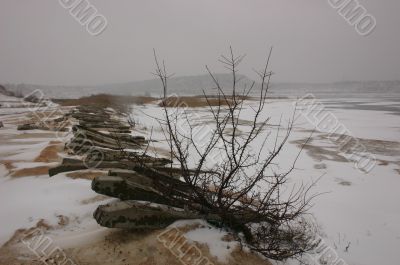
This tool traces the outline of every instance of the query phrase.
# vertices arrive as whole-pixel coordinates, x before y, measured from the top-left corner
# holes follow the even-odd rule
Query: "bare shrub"
[[[260,82],[257,86],[255,82],[249,87],[239,88],[238,67],[244,56],[235,56],[231,47],[229,56],[222,56],[220,62],[229,69],[232,75],[232,87],[228,90],[222,87],[208,67],[205,67],[218,90],[218,94],[212,98],[203,93],[207,108],[212,118],[207,136],[198,141],[195,131],[197,123],[201,122],[192,118],[190,112],[185,108],[191,104],[176,104],[172,108],[167,98],[169,76],[164,63],[160,64],[155,53],[156,70],[154,74],[161,80],[164,97],[160,104],[163,109],[164,117],[159,120],[171,152],[171,158],[179,167],[170,169],[170,176],[151,171],[155,174],[159,174],[160,180],[157,191],[176,205],[185,205],[187,210],[199,212],[207,219],[211,216],[218,216],[218,225],[226,227],[236,232],[236,240],[246,243],[250,249],[258,252],[268,258],[279,260],[300,256],[305,252],[314,248],[316,244],[312,239],[315,232],[313,225],[306,218],[312,200],[317,194],[309,193],[315,183],[294,185],[289,184],[289,175],[294,169],[301,150],[289,168],[283,172],[275,167],[277,158],[283,149],[292,131],[294,112],[283,130],[280,122],[275,138],[271,135],[272,128],[268,125],[270,118],[265,116],[264,110],[272,74],[269,70],[269,65],[272,48],[262,70],[257,72]],[[244,104],[250,93],[258,95],[253,101],[252,112]],[[183,182],[172,178],[172,171],[178,172]],[[164,182],[175,183],[174,185],[163,185]],[[272,144],[272,148],[267,149],[267,142]],[[146,157],[146,149],[142,158]],[[186,126],[181,126],[183,120]],[[247,116],[243,117],[247,109]],[[139,156],[134,159],[140,160]]]

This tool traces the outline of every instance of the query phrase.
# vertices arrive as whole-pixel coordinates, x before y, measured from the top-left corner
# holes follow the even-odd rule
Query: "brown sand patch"
[[[38,234],[39,229],[44,232],[53,229],[53,227],[47,224],[42,218],[35,226],[27,229],[20,229],[16,230],[12,237],[0,248],[0,265],[43,265],[43,261],[40,260],[34,253],[30,251],[28,247],[20,243],[24,240],[28,241]]]
[[[12,173],[12,177],[21,177],[34,176],[47,175],[50,168],[50,166],[40,166],[38,167],[30,168],[26,168],[18,170]]]
[[[250,252],[245,252],[247,251],[240,250],[240,248],[236,248],[232,253],[232,257],[231,261],[234,260],[234,262],[233,263],[229,262],[229,264],[237,264],[237,265],[241,264],[245,264],[264,265],[270,265],[272,264],[268,261],[263,259],[258,255],[254,253]]]
[[[87,105],[103,107],[110,107],[116,110],[120,111],[125,112],[129,110],[130,105],[135,104],[141,105],[146,104],[153,102],[155,98],[143,96],[124,96],[105,94],[97,94],[99,95],[94,95],[77,99],[53,99],[53,101],[63,106],[80,106]]]
[[[85,245],[78,246],[75,248],[64,248],[63,250],[67,257],[74,261],[75,264],[96,265],[178,265],[184,264],[172,251],[177,251],[177,247],[171,250],[158,240],[158,236],[166,230],[140,231],[131,232],[124,230],[114,230],[107,235],[99,238]],[[18,232],[8,244],[0,249],[0,265],[37,265],[41,264],[38,258],[31,253],[23,246],[17,244],[26,232],[27,228]],[[236,265],[248,264],[261,265],[271,265],[271,263],[250,252],[245,252],[237,248],[233,250],[231,259],[226,264],[219,262],[215,257],[211,257],[208,247],[205,245],[193,243],[200,250],[202,257],[206,257],[215,265],[225,265],[229,264]],[[35,228],[44,226],[44,230],[53,229],[43,222],[37,224]],[[182,250],[186,249],[190,253],[195,252],[195,248],[189,248],[192,243],[186,247],[182,245]],[[184,226],[182,232],[188,230],[196,228],[196,226]],[[190,262],[186,264],[195,264]]]
[[[106,176],[107,174],[107,172],[103,171],[76,171],[68,173],[67,172],[66,176],[73,179],[82,179],[93,180],[95,177],[100,176]]]
[[[61,159],[58,154],[60,152],[63,150],[63,146],[59,144],[53,144],[46,147],[40,152],[39,156],[34,159],[34,162],[43,162],[48,163],[53,162],[57,162],[61,161]]]
[[[387,166],[389,163],[389,161],[383,160],[378,160],[378,165],[380,165]]]
[[[25,238],[27,239],[31,238],[32,234],[32,232],[36,229],[49,230],[53,228],[49,224],[48,225],[44,219],[42,219],[38,221],[35,226],[27,229],[23,228],[19,229],[16,230],[13,235],[1,248],[2,249],[16,243],[18,243],[21,239]]]
[[[4,165],[6,169],[10,172],[14,169],[15,169],[15,166],[11,163],[13,163],[13,161],[7,160],[2,160],[4,161],[0,161],[0,163]]]
[[[94,265],[124,265],[128,264],[133,265],[183,265],[182,261],[174,255],[169,248],[165,247],[163,243],[158,240],[158,236],[166,230],[148,231],[142,231],[128,232],[125,230],[120,230],[111,233],[97,242],[93,242],[87,245],[76,248],[66,249],[67,256],[72,258],[77,264]],[[244,252],[239,249],[234,249],[231,258],[227,264],[237,265],[241,264],[270,265],[270,263],[257,255],[250,253]],[[225,264],[220,262],[215,258],[211,256],[208,247],[205,245],[194,243],[201,253],[203,257],[207,257],[214,265],[220,265]],[[188,251],[194,251],[194,249],[187,248]],[[181,249],[186,249],[183,245]],[[186,230],[188,227],[182,228]],[[187,264],[195,264],[190,262]],[[180,245],[178,242],[176,245]]]

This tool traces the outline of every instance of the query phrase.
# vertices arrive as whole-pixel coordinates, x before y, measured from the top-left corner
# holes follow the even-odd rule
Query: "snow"
[[[228,236],[227,232],[221,229],[216,228],[210,225],[204,220],[185,220],[183,221],[177,221],[169,227],[174,227],[179,229],[179,227],[187,226],[198,225],[199,227],[183,234],[185,238],[190,241],[195,242],[202,244],[207,244],[211,255],[217,258],[220,262],[225,263],[229,261],[229,257],[234,249],[240,245],[234,241],[231,242],[223,241],[224,236]]]
[[[0,178],[2,178],[6,176],[7,176],[8,172],[4,165],[2,164],[0,164]]]
[[[2,228],[0,231],[0,245],[6,242],[12,235],[15,230],[21,228],[28,228],[34,226],[40,219],[44,219],[51,225],[57,225],[58,220],[57,216],[62,215],[67,216],[73,220],[73,216],[79,222],[89,219],[94,221],[91,214],[97,206],[97,203],[92,204],[82,205],[81,201],[97,195],[91,189],[89,180],[72,180],[60,174],[55,177],[51,178],[47,176],[16,178],[12,179],[8,177],[0,179],[0,201],[2,202],[0,206],[0,217]],[[70,224],[76,226],[80,226],[77,224]]]
[[[19,153],[12,155],[11,155],[6,158],[9,160],[14,160],[31,161],[35,159],[40,153],[48,144],[48,142],[43,142],[39,143],[22,145],[10,145],[0,146],[0,154],[4,152],[9,152],[14,151],[19,152]]]
[[[354,167],[354,161],[342,162],[331,160],[316,160],[303,151],[296,165],[296,169],[291,175],[291,184],[304,182],[308,183],[321,177],[313,191],[326,193],[314,199],[314,206],[311,211],[322,228],[323,239],[350,265],[372,265],[379,264],[384,260],[385,264],[398,265],[397,253],[400,242],[400,196],[398,190],[400,183],[400,175],[395,170],[400,168],[400,164],[378,165],[368,174],[361,172]],[[336,116],[341,124],[347,127],[352,137],[399,142],[399,114],[385,111],[331,108],[328,103],[325,110]],[[308,138],[314,126],[301,116],[296,122],[294,130],[286,146],[277,161],[280,170],[288,169],[299,151],[299,147],[290,141]],[[268,102],[263,117],[273,116],[269,124],[277,125],[282,114],[282,124],[293,116],[294,106],[292,100],[273,100]],[[162,109],[154,105],[148,105],[138,110],[134,106],[134,116],[141,128],[157,128],[158,122],[150,117],[163,117]],[[189,235],[195,241],[205,242],[222,253],[226,250],[214,236],[204,228]],[[196,122],[196,126],[203,126],[212,120],[205,109],[188,109],[190,120]],[[167,149],[163,133],[153,129],[153,139],[160,141],[154,144]],[[337,146],[328,140],[319,140],[312,143],[336,152]],[[400,161],[400,156],[373,154],[379,159],[391,161]],[[249,119],[251,115],[251,108],[247,108],[243,113],[243,119]],[[315,169],[314,165],[325,163],[326,168]],[[273,140],[278,127],[271,127]],[[328,132],[317,132],[313,136],[322,136]],[[367,103],[379,104],[368,98]],[[261,146],[259,141],[254,143],[253,147]],[[352,99],[357,103],[364,99]],[[395,101],[381,104],[395,104]],[[349,185],[341,185],[344,180]],[[348,251],[344,251],[349,244]],[[340,102],[342,99],[334,99]],[[295,260],[290,262],[296,264]]]
[[[55,166],[59,164],[57,162],[53,163],[37,162],[14,162],[13,165],[16,169],[32,168],[36,167],[45,166]]]
[[[17,229],[34,227],[38,221],[42,219],[52,227],[49,232],[59,245],[74,246],[81,241],[93,239],[97,235],[103,234],[106,229],[99,226],[91,215],[101,202],[92,199],[99,195],[91,190],[91,182],[87,180],[67,178],[63,173],[51,178],[47,175],[26,177],[11,177],[6,167],[0,163],[0,246],[9,240]],[[41,130],[17,131],[16,126],[12,121],[27,120],[23,113],[29,113],[33,111],[26,108],[0,108],[1,119],[10,122],[5,122],[5,128],[0,128],[0,160],[12,161],[13,170],[43,166],[54,166],[58,163],[33,162],[43,149],[49,145],[50,141],[59,140],[55,132],[53,137],[28,137],[33,134],[48,135],[53,133]],[[19,102],[21,100],[0,95],[0,104],[5,100]],[[61,215],[69,219],[65,227],[58,224]],[[27,138],[22,138],[28,133]],[[108,203],[109,199],[102,202]]]
[[[321,226],[324,241],[330,246],[350,265],[374,265],[383,263],[389,265],[399,264],[397,254],[400,244],[400,195],[398,191],[400,184],[399,164],[400,156],[387,154],[375,154],[378,159],[396,162],[385,165],[377,165],[368,175],[354,168],[354,162],[342,162],[331,160],[317,160],[304,150],[297,162],[295,170],[291,176],[291,183],[309,182],[321,177],[314,190],[316,192],[327,192],[314,200],[314,206],[311,211]],[[92,191],[88,180],[73,180],[61,174],[51,178],[44,176],[13,178],[9,177],[7,169],[0,163],[0,245],[7,241],[16,229],[32,227],[42,218],[52,225],[57,225],[59,215],[69,216],[71,222],[65,227],[52,231],[55,239],[61,246],[72,246],[88,242],[108,232],[97,224],[91,215],[97,206],[109,202],[105,201],[83,204],[82,201],[98,195]],[[375,106],[397,106],[395,101],[387,99],[383,103],[373,99],[354,99],[335,99],[335,105],[329,104],[329,100],[323,100],[329,112],[333,113],[349,130],[354,137],[399,142],[399,115],[392,111],[365,110],[346,108],[337,108],[340,102],[361,102]],[[173,226],[178,227],[198,223],[200,227],[184,234],[189,240],[208,244],[211,254],[222,261],[226,261],[237,243],[223,241],[226,231],[215,228],[200,220],[176,222]],[[26,140],[18,141],[14,140],[0,146],[0,159],[5,160],[17,160],[12,164],[18,168],[33,167],[50,164],[31,162],[52,139],[48,138],[32,138],[33,144]],[[151,144],[156,148],[169,150],[158,122],[151,117],[162,117],[163,110],[155,104],[141,106],[133,105],[133,115],[137,124],[136,130],[132,135],[142,135],[148,137],[153,127],[152,138],[158,141]],[[289,167],[299,151],[299,147],[291,141],[307,138],[314,126],[301,116],[296,122],[292,135],[277,161],[279,165],[276,169],[283,170]],[[282,125],[293,115],[293,100],[269,100],[262,117],[273,116],[268,124],[277,125],[282,113]],[[211,123],[211,117],[203,107],[199,109],[189,109],[190,120],[195,121],[197,126],[204,126]],[[18,117],[15,113],[26,112],[26,109],[12,108],[6,109],[0,108],[0,114],[8,114],[4,117]],[[13,125],[0,129],[0,137],[8,137],[19,134]],[[313,144],[335,151],[335,144],[327,140],[317,140]],[[243,112],[243,120],[250,120],[251,108],[247,107]],[[278,127],[273,125],[271,140],[275,137]],[[324,163],[326,168],[317,169],[313,166]],[[323,136],[327,132],[316,132],[313,136]],[[253,147],[260,146],[260,141],[256,141]],[[281,127],[281,134],[286,131]],[[349,250],[345,250],[350,242]],[[297,264],[294,260],[289,264]],[[344,180],[348,185],[343,185]]]

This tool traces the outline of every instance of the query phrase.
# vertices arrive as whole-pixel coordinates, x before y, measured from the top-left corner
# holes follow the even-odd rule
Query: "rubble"
[[[66,143],[65,148],[69,154],[80,157],[80,159],[72,158],[64,158],[61,164],[48,170],[50,177],[63,172],[82,170],[90,168],[103,169],[109,169],[108,176],[96,176],[92,182],[92,189],[99,194],[110,196],[122,200],[106,205],[100,205],[94,213],[94,217],[99,224],[106,227],[131,229],[146,228],[162,228],[179,219],[195,219],[202,218],[216,222],[220,219],[216,216],[204,216],[205,206],[197,206],[198,212],[184,210],[189,202],[189,197],[192,190],[185,182],[181,181],[181,169],[171,167],[172,161],[166,158],[152,157],[142,152],[148,141],[144,137],[131,135],[131,125],[123,121],[123,115],[110,109],[91,106],[81,106],[71,111],[69,115],[74,124],[71,129],[73,137]],[[25,125],[21,128],[33,128],[35,125]]]

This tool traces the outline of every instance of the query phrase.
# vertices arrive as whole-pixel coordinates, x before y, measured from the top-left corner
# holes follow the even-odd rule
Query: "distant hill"
[[[341,82],[325,84],[305,83],[272,83],[270,91],[270,96],[301,97],[308,93],[312,93],[319,97],[394,97],[400,98],[400,81],[371,81],[369,82]],[[24,84],[8,84],[4,85],[6,90],[18,94],[27,94],[39,88],[48,98],[76,98],[104,93],[118,95],[161,96],[162,92],[160,81],[156,79],[150,80],[94,86],[47,86]],[[174,77],[168,81],[168,94],[174,93],[180,95],[201,95],[204,89],[207,94],[213,94],[217,92],[216,87],[209,75]],[[230,90],[232,86],[232,76],[228,74],[215,74],[221,86],[226,90]],[[241,89],[245,86],[249,87],[253,81],[244,75],[239,76],[240,81],[238,85]],[[256,84],[253,90],[256,93],[259,89],[259,84]]]
[[[320,98],[350,97],[355,98],[375,98],[394,97],[400,99],[400,81],[367,81],[363,82],[355,81],[349,82],[321,83],[320,84],[312,83],[278,83],[272,85],[271,94],[290,97],[301,97],[307,94],[311,93]]]
[[[16,96],[15,93],[10,90],[7,90],[4,86],[0,85],[0,94],[2,95],[9,96],[11,97]]]
[[[199,95],[203,94],[203,90],[209,94],[215,93],[217,91],[216,86],[212,79],[209,75],[201,75],[197,76],[172,77],[168,81],[168,89],[169,93],[175,93],[181,95]],[[100,86],[99,89],[106,91],[114,92],[119,94],[146,95],[150,94],[156,96],[160,96],[162,92],[160,80],[156,79],[142,81]],[[228,74],[216,74],[215,77],[223,88],[232,87],[232,76]],[[240,85],[250,85],[253,81],[243,75],[239,75]]]
[[[118,95],[143,95],[160,96],[162,93],[161,82],[157,79],[150,80],[140,81],[125,83],[120,83],[95,86],[47,86],[24,84],[17,84],[19,85],[9,84],[5,85],[7,90],[25,94],[27,94],[36,89],[40,89],[44,94],[50,98],[75,98],[103,93]],[[181,95],[198,95],[203,94],[203,89],[209,94],[216,93],[216,87],[210,76],[206,75],[197,76],[174,77],[168,80],[168,94],[175,93]],[[216,74],[215,76],[223,87],[231,87],[232,81],[232,76],[227,74]],[[241,85],[245,84],[250,85],[253,81],[245,76],[239,76]]]

